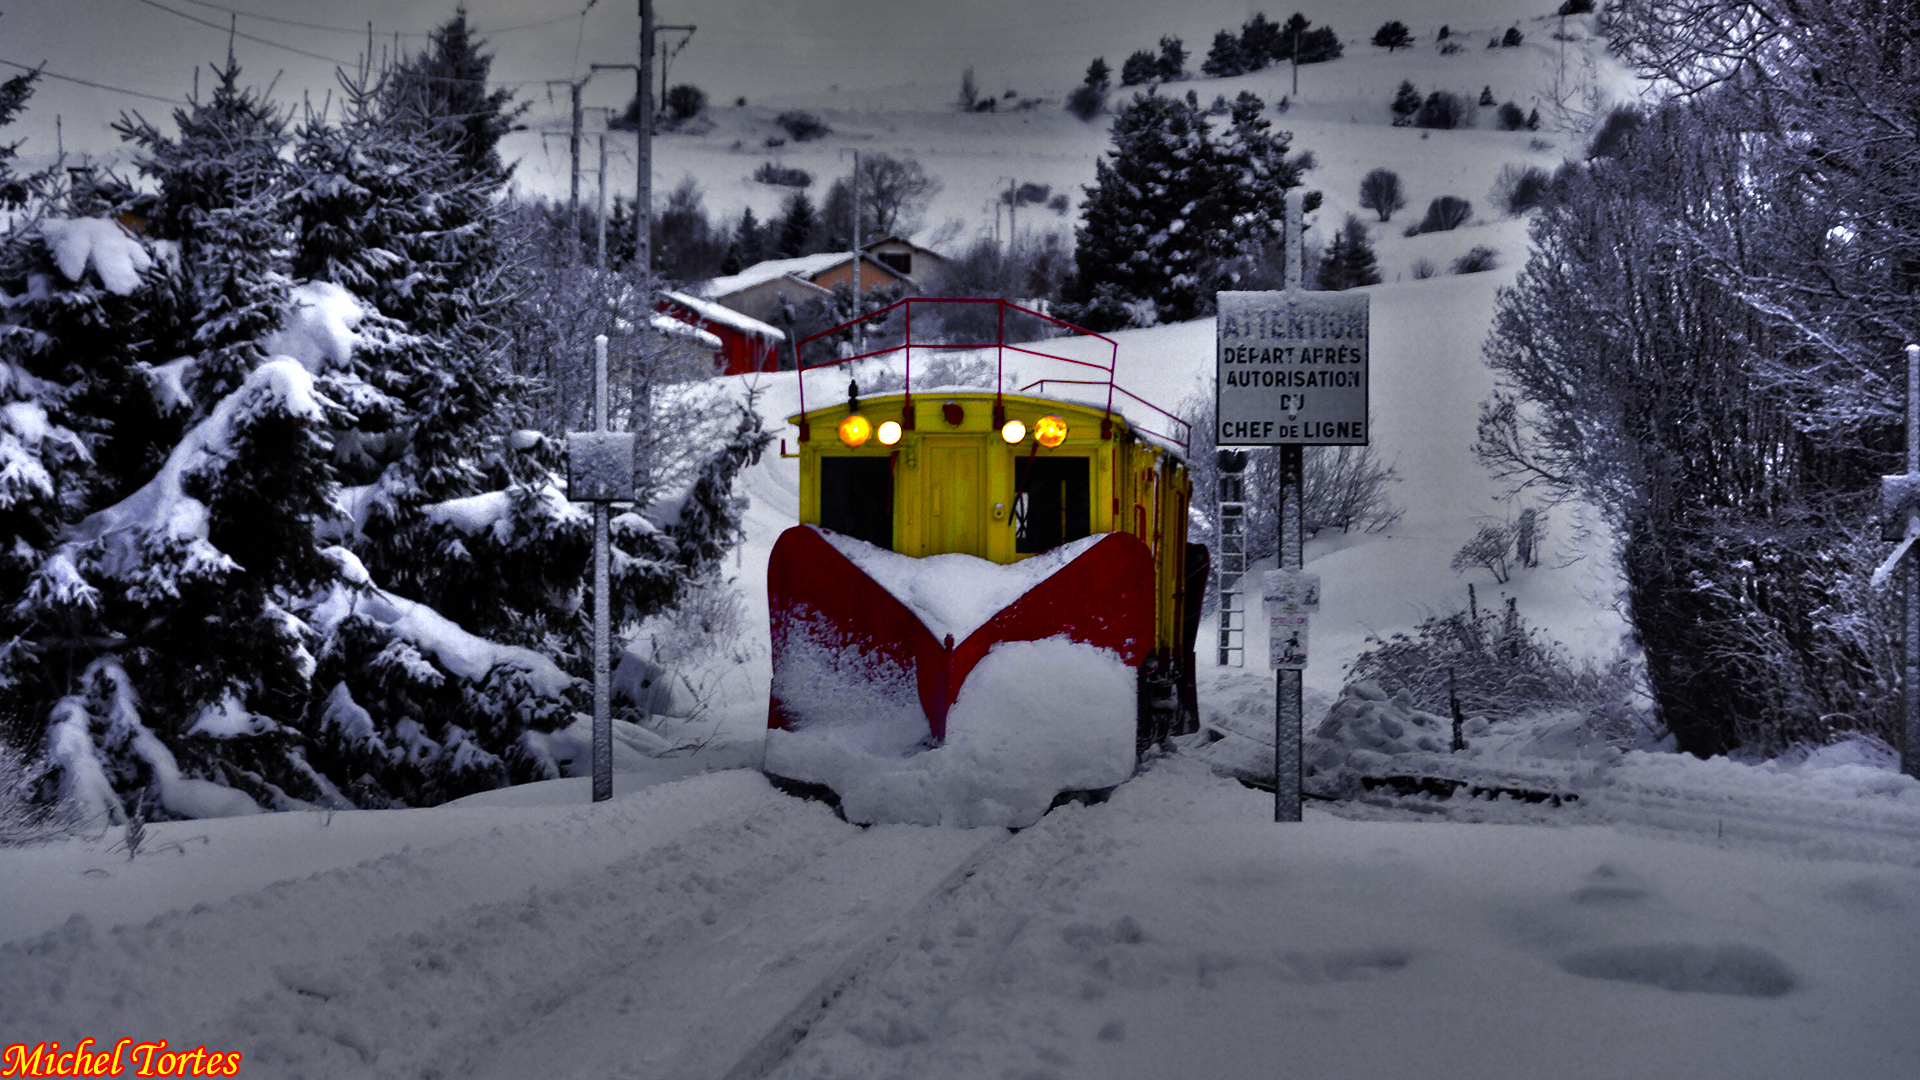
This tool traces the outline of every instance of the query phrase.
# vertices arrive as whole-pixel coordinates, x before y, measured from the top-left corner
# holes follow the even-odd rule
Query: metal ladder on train
[[[1242,474],[1222,472],[1218,477],[1217,522],[1218,549],[1215,555],[1216,586],[1218,619],[1218,661],[1221,666],[1245,667],[1246,602],[1243,589],[1246,566],[1246,539],[1247,509],[1244,480]]]

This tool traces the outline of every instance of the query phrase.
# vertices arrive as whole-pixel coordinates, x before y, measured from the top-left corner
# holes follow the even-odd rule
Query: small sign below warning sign
[[[1270,616],[1270,667],[1277,669],[1304,669],[1307,664],[1308,616],[1302,615],[1287,615],[1278,614]]]

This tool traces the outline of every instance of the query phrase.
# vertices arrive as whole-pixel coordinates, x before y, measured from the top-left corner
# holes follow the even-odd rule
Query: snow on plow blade
[[[1145,543],[1123,532],[1103,535],[959,640],[935,635],[920,615],[854,562],[813,526],[786,529],[772,551],[768,573],[773,677],[769,703],[769,728],[790,729],[834,717],[817,715],[826,709],[801,705],[801,698],[820,702],[821,650],[833,654],[832,675],[854,685],[852,693],[829,698],[832,712],[868,710],[914,696],[933,743],[945,739],[947,717],[968,675],[996,643],[1062,638],[1114,652],[1130,668],[1138,669],[1148,654],[1154,627],[1153,563]]]

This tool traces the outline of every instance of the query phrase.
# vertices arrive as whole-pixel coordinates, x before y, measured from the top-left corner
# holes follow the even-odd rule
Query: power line
[[[273,23],[306,29],[363,36],[367,33],[366,28],[337,27],[252,12],[202,0],[179,0],[185,3],[226,13]],[[591,0],[580,12],[553,17],[535,22],[491,29],[475,26],[475,32],[491,35],[544,27],[564,22],[578,17],[594,6],[595,0]],[[393,32],[376,35],[384,37],[396,34],[403,37],[426,38],[431,36],[431,32]]]
[[[174,105],[183,104],[183,100],[178,98],[170,98],[92,81],[54,72],[41,67],[33,67],[13,61],[0,59],[0,64],[31,72],[35,72],[46,77],[89,87]]]
[[[262,14],[233,8],[203,0],[181,0],[181,2],[230,14],[262,21],[306,29],[363,36],[368,32],[366,28],[354,28],[336,27]],[[425,37],[429,34],[414,32],[397,32],[399,36],[416,37]]]
[[[352,62],[302,49],[239,31],[230,27],[223,27],[216,23],[166,6],[154,0],[135,0],[137,2],[197,24],[232,34],[236,37],[344,67],[352,67]]]
[[[353,68],[356,62],[316,53],[265,38],[238,31],[169,7],[154,0],[136,0],[134,1],[197,24],[234,35],[239,38],[331,63],[343,68]],[[416,74],[414,77],[437,82],[473,83],[485,86],[488,81]],[[506,87],[536,85],[543,80],[521,80],[516,82],[496,81],[492,85]],[[565,19],[584,18],[584,10],[560,18]]]

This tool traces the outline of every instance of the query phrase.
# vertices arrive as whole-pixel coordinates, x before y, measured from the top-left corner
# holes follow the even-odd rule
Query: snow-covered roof
[[[663,290],[660,295],[703,319],[738,330],[749,335],[767,338],[777,341],[784,340],[786,336],[780,329],[720,304],[681,292]]]
[[[724,348],[724,343],[718,336],[672,316],[661,313],[651,317],[650,324],[656,330],[674,337],[682,338],[707,348],[718,350]]]
[[[753,265],[733,275],[711,279],[697,287],[699,294],[708,298],[727,296],[781,277],[796,277],[804,280],[846,261],[852,256],[845,252],[827,252],[794,258],[764,261]]]
[[[799,283],[818,288],[810,278],[851,260],[852,254],[845,252],[827,252],[797,258],[765,261],[753,265],[734,275],[711,279],[697,286],[698,293],[704,297],[713,298],[728,296],[764,283],[784,277],[793,278]],[[898,277],[906,277],[863,252],[862,263]]]

